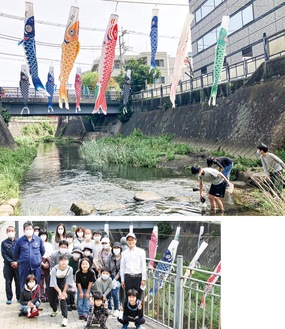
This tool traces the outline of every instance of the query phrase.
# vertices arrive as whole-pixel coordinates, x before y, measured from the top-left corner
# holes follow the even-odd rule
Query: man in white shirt
[[[146,282],[146,252],[142,249],[136,246],[137,241],[136,237],[134,233],[128,233],[126,237],[127,244],[129,248],[123,251],[120,266],[120,271],[122,287],[126,292],[131,289],[136,289],[139,293],[138,297],[141,301],[142,290],[145,286]]]

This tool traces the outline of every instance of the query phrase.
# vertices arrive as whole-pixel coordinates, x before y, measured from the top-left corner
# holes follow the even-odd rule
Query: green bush
[[[158,235],[160,239],[165,239],[169,237],[171,235],[172,231],[172,227],[170,223],[168,222],[160,222],[157,224],[158,228]]]

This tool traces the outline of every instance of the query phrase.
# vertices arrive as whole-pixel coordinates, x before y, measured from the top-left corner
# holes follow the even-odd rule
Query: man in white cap
[[[126,292],[130,289],[136,289],[139,294],[138,299],[141,300],[142,290],[144,290],[146,282],[146,252],[142,249],[136,246],[137,241],[136,237],[134,233],[128,233],[126,237],[127,244],[129,248],[123,251],[121,261],[120,267],[120,271],[122,287]]]

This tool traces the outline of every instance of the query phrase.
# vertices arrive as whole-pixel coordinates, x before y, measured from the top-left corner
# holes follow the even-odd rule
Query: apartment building
[[[269,51],[271,55],[285,50],[285,1],[276,0],[189,0],[190,11],[194,16],[191,29],[193,57],[193,66],[196,77],[213,71],[213,64],[215,56],[215,48],[217,37],[219,33],[222,17],[225,15],[230,17],[229,24],[228,37],[226,49],[226,60],[229,65],[235,64],[249,58],[258,56],[264,54],[264,39],[270,37],[283,33],[283,37],[279,38],[274,41],[270,42]]]

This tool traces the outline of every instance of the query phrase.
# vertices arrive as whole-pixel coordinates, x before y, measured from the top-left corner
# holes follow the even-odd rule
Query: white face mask
[[[80,258],[80,254],[76,253],[74,253],[73,256],[73,258],[77,260],[78,259]]]
[[[40,234],[38,233],[40,232],[36,231],[35,230],[34,235],[38,236]]]
[[[15,236],[15,232],[8,232],[7,234],[8,238],[14,238]]]
[[[64,233],[64,229],[58,229],[58,234],[63,234]]]
[[[107,280],[109,277],[109,275],[107,274],[102,274],[101,276],[103,280]]]
[[[81,238],[82,236],[83,238],[83,232],[79,232],[78,231],[77,236]]]
[[[87,240],[91,239],[91,234],[86,234],[85,237]]]
[[[102,248],[105,249],[109,249],[110,246],[108,242],[107,244],[102,244]]]
[[[119,255],[121,251],[120,249],[116,248],[114,248],[113,251],[114,255]]]
[[[27,237],[31,237],[33,234],[33,229],[27,229],[26,231],[25,229],[25,234]]]
[[[28,282],[27,286],[32,289],[35,285],[35,281],[30,281],[32,282]]]
[[[85,250],[84,255],[88,257],[89,255],[90,257],[91,252],[90,251],[86,251]]]
[[[256,154],[259,155],[261,154],[259,149],[257,149]]]
[[[46,235],[41,235],[40,238],[41,238],[43,242],[45,242],[47,237]]]
[[[100,241],[100,237],[96,236],[92,239],[96,242]]]
[[[68,244],[70,244],[74,241],[72,240],[74,239],[70,238],[65,239],[67,240]]]
[[[59,251],[62,255],[67,253],[68,249],[66,248],[59,248]]]

